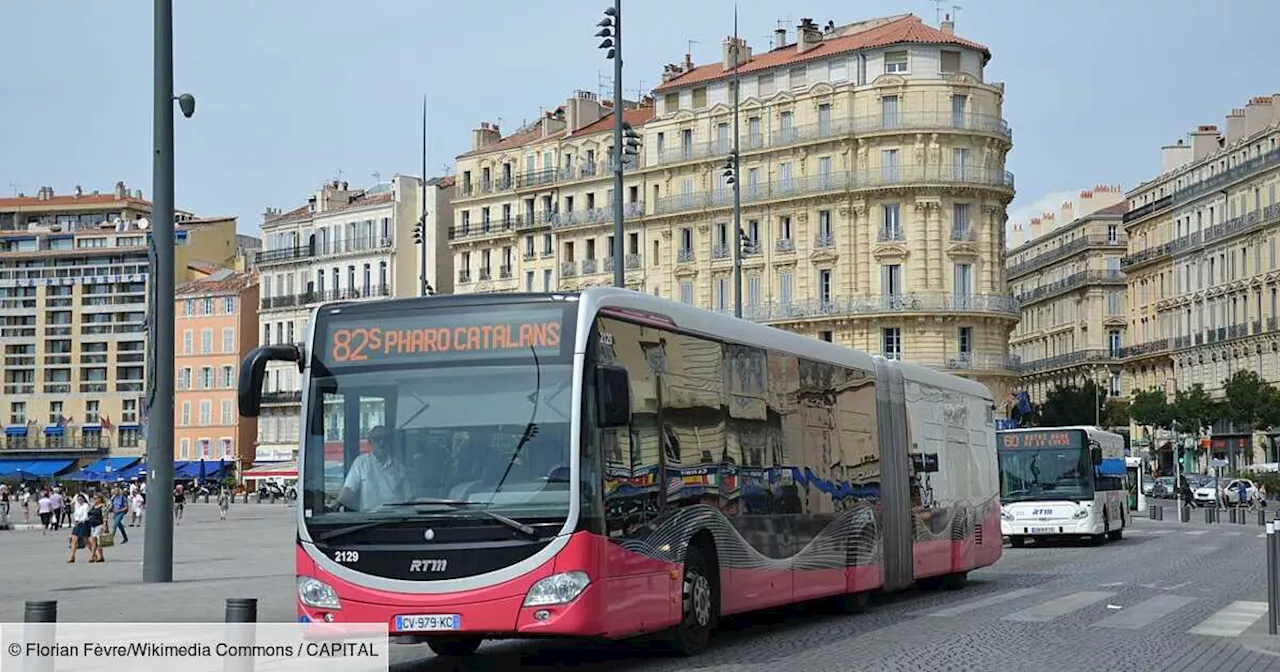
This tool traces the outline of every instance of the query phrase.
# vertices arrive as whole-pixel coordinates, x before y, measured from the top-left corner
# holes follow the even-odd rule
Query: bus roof
[[[1072,425],[1070,426],[1040,427],[1027,427],[998,430],[1002,433],[1010,433],[1031,432],[1051,430],[1082,430],[1094,436],[1109,436],[1124,439],[1121,435],[1094,426],[1080,425]]]

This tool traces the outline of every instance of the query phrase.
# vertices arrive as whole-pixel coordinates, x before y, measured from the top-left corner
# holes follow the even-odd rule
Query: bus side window
[[[603,430],[596,429],[594,414],[585,419],[584,428],[590,428],[592,437],[598,437],[599,460],[603,467],[602,481],[606,535],[616,538],[643,536],[658,511],[660,435],[657,421],[655,380],[645,346],[647,342],[659,340],[658,332],[652,328],[602,317],[597,327],[600,334],[607,334],[611,342],[607,348],[597,347],[595,361],[627,367],[632,387],[632,421],[630,426]],[[591,439],[584,435],[584,445]]]

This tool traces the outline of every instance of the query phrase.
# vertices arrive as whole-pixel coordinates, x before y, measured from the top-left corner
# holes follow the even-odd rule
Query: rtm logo
[[[1033,509],[1031,516],[1049,516],[1053,515],[1053,509],[1045,509]]]
[[[410,572],[444,572],[447,568],[447,559],[413,559],[409,569]]]

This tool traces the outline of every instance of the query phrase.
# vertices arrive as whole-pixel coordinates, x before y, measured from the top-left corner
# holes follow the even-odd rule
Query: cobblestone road
[[[660,672],[680,670],[806,671],[895,670],[1233,670],[1280,670],[1280,637],[1267,636],[1263,540],[1258,525],[1208,524],[1137,520],[1122,541],[1099,546],[1071,543],[1010,549],[996,566],[974,573],[969,587],[954,594],[916,591],[879,598],[865,615],[840,617],[812,604],[730,620],[713,641],[713,648],[697,659],[668,658],[644,641],[623,643],[497,642],[485,644],[476,658],[460,661],[433,658],[424,646],[394,646],[394,669],[420,671],[539,669],[571,666],[583,672]],[[213,507],[191,506],[177,534],[174,584],[141,584],[141,530],[135,530],[133,543],[108,549],[105,565],[66,565],[65,537],[30,531],[0,532],[0,622],[20,621],[23,599],[57,599],[63,621],[220,621],[225,597],[258,597],[261,621],[290,621],[294,619],[291,511],[282,505],[235,505],[227,523],[218,523]]]

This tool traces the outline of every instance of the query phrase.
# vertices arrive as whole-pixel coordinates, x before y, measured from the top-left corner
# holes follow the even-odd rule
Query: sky
[[[551,4],[495,0],[480,5],[436,0],[175,0],[175,93],[190,92],[198,98],[195,118],[176,118],[176,206],[203,216],[236,215],[241,233],[258,234],[264,209],[298,207],[322,182],[339,177],[358,187],[398,173],[421,174],[421,105],[428,100],[428,173],[450,173],[455,156],[470,149],[471,131],[482,121],[500,122],[505,132],[559,104],[575,90],[598,91],[612,71],[593,35],[606,2],[580,0]],[[1280,3],[1269,0],[1071,0],[966,0],[955,13],[956,34],[988,45],[993,54],[985,79],[1006,84],[1004,114],[1015,132],[1006,167],[1016,175],[1017,197],[1009,209],[1010,225],[1047,211],[1095,184],[1118,184],[1127,190],[1159,174],[1161,146],[1175,142],[1200,123],[1224,124],[1225,114],[1254,96],[1280,92],[1280,82],[1266,76],[1272,27],[1280,22]],[[108,193],[119,180],[151,197],[152,2],[0,0],[0,21],[6,37],[6,82],[0,86],[0,194],[35,193],[42,185],[67,194],[76,186]],[[687,50],[698,64],[720,60],[723,37],[732,33],[733,0],[624,0],[624,88],[629,99],[659,83],[663,64],[681,62]],[[740,34],[760,52],[780,19],[791,37],[801,17],[838,24],[911,11],[935,26],[938,4],[927,0],[739,0]]]

